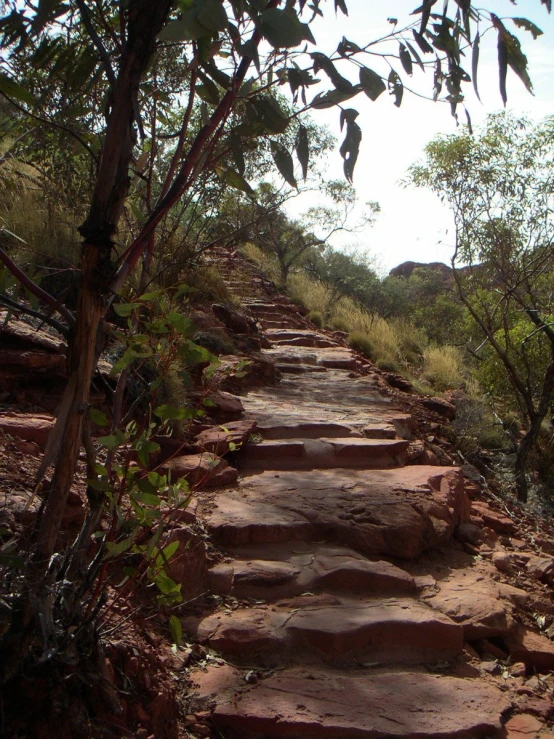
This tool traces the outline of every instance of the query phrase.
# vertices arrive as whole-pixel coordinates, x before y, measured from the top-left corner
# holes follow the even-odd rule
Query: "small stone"
[[[513,664],[513,665],[510,669],[510,674],[514,677],[524,677],[526,674],[526,665],[522,662],[518,662]]]
[[[528,714],[520,714],[513,717],[507,722],[505,726],[507,733],[506,735],[507,739],[535,739],[537,733],[543,728],[543,724],[536,718]]]
[[[511,562],[511,557],[508,553],[504,552],[494,552],[492,556],[492,562],[498,570],[502,572],[506,572],[510,570],[512,561]]]
[[[488,661],[481,664],[481,669],[485,672],[492,675],[496,675],[500,674],[501,670],[500,665],[495,661]]]

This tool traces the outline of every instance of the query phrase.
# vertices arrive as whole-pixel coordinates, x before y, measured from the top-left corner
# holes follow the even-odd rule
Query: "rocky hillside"
[[[173,577],[181,583],[187,602],[176,610],[184,629],[183,645],[175,656],[169,649],[164,617],[130,620],[131,604],[119,607],[124,622],[106,641],[107,676],[116,693],[110,717],[139,737],[208,737],[234,739],[273,737],[417,739],[554,738],[554,604],[554,541],[544,523],[501,497],[496,483],[469,465],[459,466],[444,431],[456,409],[442,398],[420,399],[400,376],[381,372],[346,345],[344,335],[313,328],[299,309],[235,252],[216,248],[205,257],[222,273],[241,310],[224,306],[196,314],[204,329],[234,336],[251,358],[245,373],[232,374],[241,357],[221,356],[224,384],[212,397],[215,422],[200,425],[187,445],[165,450],[156,464],[188,477],[195,487],[194,500],[169,533],[182,544],[171,566]],[[46,409],[24,416],[15,405],[31,382],[14,394],[5,370],[3,399],[13,410],[0,418],[4,435],[2,478],[5,520],[13,527],[29,522],[24,476],[13,471],[34,467],[51,421]],[[17,351],[58,357],[59,346],[36,346],[36,333],[5,349],[4,368],[21,366]],[[55,359],[31,362],[46,378],[60,371]],[[74,504],[79,511],[85,505],[77,483]],[[8,481],[18,479],[17,496]]]

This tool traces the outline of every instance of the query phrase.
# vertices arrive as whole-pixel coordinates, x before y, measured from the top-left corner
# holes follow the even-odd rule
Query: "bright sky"
[[[360,111],[358,121],[364,134],[353,180],[361,201],[375,200],[380,203],[381,213],[375,226],[362,234],[342,236],[332,243],[336,246],[358,244],[375,257],[378,270],[386,274],[392,267],[407,260],[426,262],[450,260],[453,233],[450,214],[431,193],[413,188],[403,188],[400,183],[410,165],[422,157],[424,147],[437,133],[455,133],[456,126],[448,105],[430,102],[405,92],[401,108],[397,110],[388,94],[384,93],[373,103],[363,93],[345,104]],[[539,0],[519,0],[516,5],[507,0],[483,0],[483,5],[501,17],[526,17],[545,32],[535,42],[530,34],[507,20],[506,27],[519,37],[528,59],[535,95],[531,97],[515,74],[508,72],[508,108],[518,115],[525,114],[538,121],[554,112],[554,13],[549,15]],[[317,19],[313,29],[319,49],[332,54],[343,35],[360,46],[390,31],[386,18],[393,14],[403,26],[419,3],[415,0],[347,0],[349,16],[335,15],[328,9],[324,20]],[[482,39],[479,72],[479,88],[482,104],[477,100],[470,85],[466,85],[466,101],[474,127],[491,112],[501,109],[496,60],[496,35],[491,32]],[[313,112],[316,122],[326,123],[340,140],[339,109]],[[425,74],[414,64],[413,86],[428,93],[432,90],[432,74]],[[342,160],[337,150],[331,156],[328,167],[328,177],[342,178]],[[389,68],[377,57],[374,64],[365,63],[386,76]],[[313,203],[296,201],[293,209],[304,209]],[[463,66],[471,73],[471,58]],[[459,107],[460,122],[464,122],[465,115]],[[440,0],[436,7],[443,10]]]

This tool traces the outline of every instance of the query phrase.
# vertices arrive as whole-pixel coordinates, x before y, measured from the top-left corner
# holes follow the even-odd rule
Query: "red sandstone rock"
[[[433,397],[431,398],[424,398],[420,401],[422,405],[429,410],[443,416],[448,419],[454,419],[456,412],[455,406],[441,398]]]
[[[230,449],[237,450],[245,444],[256,428],[256,422],[251,420],[243,420],[230,422],[221,426],[211,428],[201,432],[195,439],[195,444],[202,450],[212,452],[218,455],[225,455]]]
[[[209,394],[209,400],[215,405],[208,405],[205,409],[209,416],[216,416],[222,420],[232,421],[240,419],[244,411],[244,408],[241,399],[237,396],[227,392],[220,391]]]
[[[207,580],[207,568],[206,551],[204,541],[189,528],[185,527],[171,530],[163,540],[162,549],[176,541],[180,543],[176,552],[170,560],[168,566],[168,574],[173,580],[181,585],[181,593],[184,601],[198,596],[206,590]]]
[[[529,574],[536,579],[539,580],[550,583],[554,582],[554,558],[547,556],[533,556],[528,561],[526,565],[526,569]]]
[[[64,354],[67,350],[67,346],[64,340],[59,336],[53,334],[41,329],[37,329],[23,321],[13,318],[6,323],[4,311],[0,318],[0,343],[11,348],[18,349],[32,349],[55,354]]]
[[[301,737],[308,739],[395,739],[401,737],[423,739],[447,738],[452,739],[483,739],[497,734],[500,729],[500,718],[509,703],[498,689],[482,681],[445,677],[419,672],[390,672],[378,670],[348,673],[312,668],[295,668],[271,677],[228,702],[222,701],[217,705],[212,718],[216,726],[228,727],[242,737],[258,736],[271,737]]]
[[[466,640],[503,635],[507,634],[513,626],[512,612],[514,607],[508,598],[504,599],[499,585],[482,572],[462,569],[456,571],[438,583],[439,592],[425,597],[425,601],[463,626]]]
[[[0,415],[0,428],[9,434],[37,444],[42,450],[45,446],[50,432],[55,422],[52,416],[27,414],[22,413],[20,414],[5,414]]]
[[[514,662],[523,662],[528,667],[534,668],[540,672],[544,672],[554,670],[554,643],[544,636],[520,626],[516,633],[508,636],[505,640],[510,650],[510,654]]]
[[[543,728],[544,724],[533,716],[526,714],[520,714],[509,719],[505,726],[506,732],[506,739],[536,739],[539,731]]]
[[[162,471],[171,473],[172,479],[184,478],[193,486],[198,489],[203,489],[221,487],[234,484],[237,479],[237,471],[226,462],[213,454],[207,452],[198,454],[187,455],[173,458],[164,463],[161,468]]]
[[[437,659],[449,659],[463,650],[463,630],[449,619],[408,598],[387,598],[357,599],[322,596],[313,598],[299,598],[277,603],[272,609],[238,609],[227,614],[217,613],[201,621],[198,630],[199,639],[225,655],[231,655],[245,659],[260,651],[277,654],[282,658],[287,654],[314,653],[325,660],[374,661],[405,664]]]
[[[22,373],[37,372],[41,372],[53,370],[58,370],[62,372],[65,368],[66,362],[65,356],[58,354],[54,354],[38,351],[25,351],[5,349],[0,349],[0,369],[3,376],[17,377]]]
[[[455,468],[415,466],[392,470],[314,470],[308,475],[301,472],[266,472],[246,478],[239,493],[231,493],[218,496],[215,509],[208,519],[209,529],[217,539],[228,545],[284,541],[326,534],[364,554],[381,554],[409,558],[414,557],[425,549],[448,541],[454,529],[467,515],[468,502],[464,492],[462,477]]]
[[[513,521],[508,517],[490,508],[486,503],[479,501],[472,501],[471,511],[482,519],[485,524],[499,534],[506,534],[510,535],[515,533],[515,527]]]

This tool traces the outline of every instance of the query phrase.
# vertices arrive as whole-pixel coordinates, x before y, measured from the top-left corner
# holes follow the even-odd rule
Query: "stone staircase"
[[[548,638],[530,631],[516,611],[528,601],[528,592],[500,579],[490,556],[494,543],[472,552],[454,537],[460,526],[470,526],[471,504],[460,468],[409,463],[413,424],[409,414],[380,392],[365,363],[336,334],[314,330],[289,300],[281,295],[251,266],[234,254],[218,248],[209,254],[248,314],[255,318],[271,347],[265,350],[283,373],[283,380],[275,386],[257,388],[242,398],[246,418],[257,422],[256,434],[235,455],[241,477],[236,487],[199,495],[198,513],[218,551],[210,572],[213,610],[187,619],[186,628],[207,650],[212,659],[191,671],[192,711],[209,712],[212,736],[230,739],[259,739],[267,737],[427,739],[550,736],[546,720],[518,710],[518,691],[535,669],[554,669],[554,648]],[[503,676],[485,666],[496,658]],[[499,538],[489,527],[483,537]],[[510,672],[515,660],[519,665],[518,676]]]

